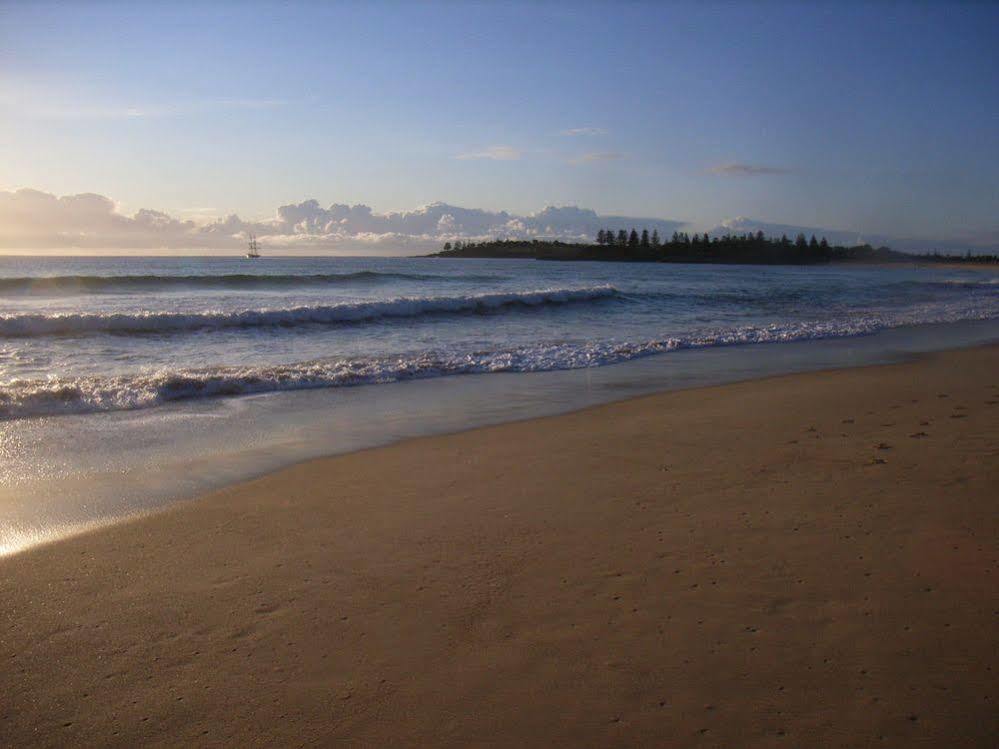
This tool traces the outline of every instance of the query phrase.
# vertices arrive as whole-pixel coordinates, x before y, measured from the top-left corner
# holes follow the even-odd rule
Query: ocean
[[[14,550],[70,529],[103,522],[306,458],[410,436],[556,412],[642,392],[824,367],[880,362],[922,351],[999,339],[999,273],[948,267],[789,267],[376,258],[5,258],[0,261],[0,498],[9,511],[0,520],[0,550]]]

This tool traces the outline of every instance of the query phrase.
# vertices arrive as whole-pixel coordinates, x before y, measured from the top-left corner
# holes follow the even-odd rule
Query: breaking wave
[[[844,320],[751,326],[691,336],[629,342],[552,343],[492,351],[462,352],[428,352],[405,356],[340,358],[276,365],[233,367],[191,368],[113,377],[86,377],[40,380],[19,380],[0,385],[0,420],[50,415],[114,411],[148,408],[179,400],[383,383],[453,375],[504,372],[532,372],[586,368],[613,364],[677,350],[761,343],[778,343],[864,335],[904,325],[991,317],[986,311],[980,314],[946,314],[929,318],[917,315],[871,315]]]
[[[390,317],[415,317],[428,314],[453,313],[493,313],[520,307],[535,307],[593,301],[615,296],[619,292],[610,285],[581,288],[556,288],[522,292],[493,293],[454,296],[406,297],[376,301],[346,302],[337,304],[270,309],[251,309],[232,312],[208,311],[189,313],[158,312],[116,313],[19,314],[0,317],[0,337],[16,338],[103,333],[151,333],[236,328],[285,327],[361,322]]]
[[[485,275],[442,275],[363,271],[349,273],[329,274],[263,274],[183,275],[79,275],[0,278],[0,294],[55,295],[89,294],[178,289],[206,289],[227,290],[306,287],[403,281],[443,281],[476,282],[494,281],[501,277]]]

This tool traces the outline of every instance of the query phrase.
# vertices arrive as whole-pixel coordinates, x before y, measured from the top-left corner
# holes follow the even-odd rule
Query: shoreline
[[[55,528],[41,540],[7,551],[0,547],[0,565],[5,559],[42,549],[51,545],[114,527],[148,519],[175,509],[180,510],[221,492],[237,491],[249,484],[274,477],[284,472],[343,457],[402,446],[410,442],[439,438],[458,438],[478,431],[510,425],[524,425],[578,414],[582,415],[601,408],[627,404],[644,399],[754,383],[770,383],[807,374],[818,375],[888,366],[911,364],[940,351],[908,353],[899,361],[888,364],[880,363],[849,365],[796,372],[761,375],[726,381],[716,385],[692,385],[637,394],[548,414],[521,416],[483,425],[473,425],[443,432],[433,432],[397,438],[391,441],[303,458],[249,477],[237,479],[217,487],[172,499],[166,504],[109,518],[98,518],[87,524]],[[950,351],[967,351],[988,347],[992,344],[952,349]]]
[[[487,427],[551,417],[648,396],[771,379],[809,372],[817,373],[914,361],[937,351],[958,350],[999,343],[990,320],[920,326],[921,338],[902,327],[871,335],[738,346],[695,348],[635,359],[610,366],[531,373],[504,373],[455,378],[432,378],[343,389],[338,388],[274,393],[240,399],[204,399],[164,406],[170,421],[195,408],[183,418],[216,422],[233,407],[232,424],[195,442],[188,452],[199,457],[192,462],[173,445],[185,445],[196,435],[180,431],[164,450],[115,462],[129,470],[94,471],[29,488],[16,483],[0,489],[0,504],[7,504],[6,527],[0,526],[0,559],[40,546],[152,514],[226,488],[236,486],[300,464],[431,436],[444,436]],[[59,459],[58,449],[81,444],[108,444],[107,449],[80,457],[84,464],[101,464],[102,452],[122,455],[145,438],[146,418],[157,414],[140,410],[109,414],[114,431],[99,427],[76,435],[72,426],[51,453],[27,458],[39,466]],[[231,430],[245,431],[247,419],[262,425],[247,443],[253,445],[266,437],[277,448],[283,439],[281,430],[314,419],[313,412],[336,411],[336,430],[313,433],[308,443],[322,448],[272,450],[237,448],[233,453],[212,454],[212,443],[233,445]],[[369,419],[365,414],[387,410],[408,412],[404,424],[389,425],[384,418]],[[89,414],[55,417],[64,431],[67,424],[97,424]],[[483,416],[480,412],[495,403],[512,401],[520,405]],[[428,404],[443,400],[455,402],[444,412]],[[134,422],[137,426],[115,437],[116,430]],[[125,504],[113,500],[121,495],[136,497]],[[14,463],[14,474],[31,467]],[[455,418],[458,412],[471,412],[476,416]],[[90,508],[76,515],[75,507]],[[63,498],[50,504],[50,495]],[[44,430],[33,439],[44,439]],[[367,422],[359,432],[358,421]]]
[[[0,558],[3,607],[0,742],[18,745],[321,744],[339,740],[368,745],[536,745],[819,746],[901,744],[988,746],[995,733],[993,618],[999,595],[996,561],[999,416],[999,345],[919,355],[911,362],[789,375],[645,396],[563,414],[433,436],[302,463],[136,519]]]

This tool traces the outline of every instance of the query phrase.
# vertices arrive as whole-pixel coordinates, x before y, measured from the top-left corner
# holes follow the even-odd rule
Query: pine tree
[[[620,229],[617,234],[617,245],[623,247],[627,245],[628,238],[627,233],[624,229]]]
[[[799,249],[803,249],[807,247],[807,241],[805,236],[803,233],[799,233],[796,238],[795,242],[795,246]]]
[[[640,242],[640,246],[647,249],[650,245],[650,238],[649,233],[647,229],[643,229],[641,236]]]
[[[661,241],[657,229],[654,229],[652,233],[651,240],[651,245],[657,248],[661,246]]]
[[[445,242],[444,247],[443,246],[444,251],[449,251],[453,248],[450,242]]]
[[[809,248],[814,250],[818,248],[818,243],[817,239],[813,233],[810,239],[809,244]]]
[[[628,236],[628,247],[634,247],[638,246],[639,242],[639,237],[636,230],[633,228]]]
[[[603,246],[606,242],[606,235],[604,230],[600,229],[597,234],[596,239],[596,243]]]

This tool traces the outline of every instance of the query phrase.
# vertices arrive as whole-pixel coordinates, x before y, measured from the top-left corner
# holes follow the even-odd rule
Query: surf
[[[499,313],[515,309],[591,302],[616,296],[618,292],[612,285],[579,288],[552,288],[529,291],[489,293],[449,296],[403,297],[374,301],[344,302],[335,304],[225,311],[212,310],[187,313],[172,312],[17,314],[0,317],[0,337],[19,338],[77,335],[100,333],[134,334],[246,328],[285,327],[358,323],[385,318],[402,317],[409,318],[432,314]]]

